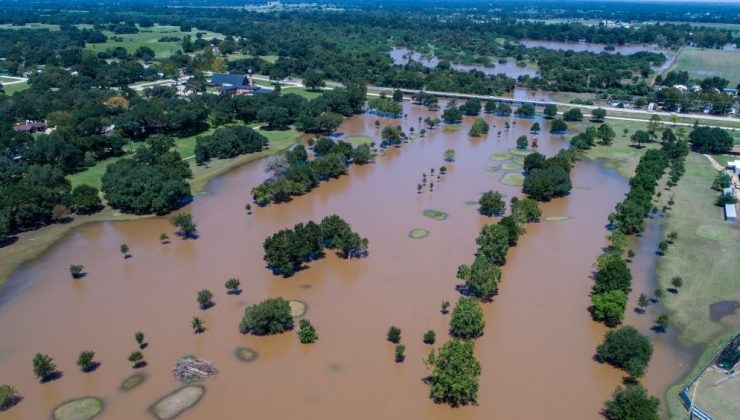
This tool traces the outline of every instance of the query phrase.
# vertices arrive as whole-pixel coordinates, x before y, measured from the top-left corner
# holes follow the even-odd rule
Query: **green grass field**
[[[740,254],[737,250],[737,245],[740,241],[740,225],[724,221],[723,209],[714,204],[718,193],[710,188],[717,172],[705,157],[692,152],[686,160],[686,172],[678,185],[670,192],[663,191],[659,208],[670,198],[674,196],[675,204],[663,222],[665,232],[678,232],[678,239],[658,262],[657,272],[659,285],[664,289],[670,287],[670,280],[675,276],[683,277],[684,283],[678,293],[667,293],[663,303],[669,311],[672,323],[680,329],[680,342],[689,345],[704,344],[740,324],[740,314],[725,316],[719,323],[709,320],[709,307],[712,303],[729,300],[740,301],[740,289],[737,282],[737,274],[740,269]]]
[[[310,91],[305,88],[293,87],[282,87],[281,90],[282,94],[293,93],[299,95],[309,100],[313,99],[321,95],[323,91]]]
[[[51,31],[59,31],[60,25],[54,24],[32,23],[28,23],[22,26],[16,26],[12,24],[0,24],[0,29],[47,29]]]
[[[199,167],[195,165],[194,152],[197,137],[211,134],[215,129],[213,128],[195,135],[176,139],[176,149],[184,159],[190,163],[194,176],[194,182],[202,182],[202,175],[211,173],[216,169],[222,169],[238,165],[246,157],[259,158],[267,152],[275,153],[285,149],[297,140],[299,133],[293,129],[281,131],[257,130],[269,139],[269,148],[265,151],[255,154],[246,155],[232,159],[220,160],[214,160],[206,167]],[[101,188],[101,179],[109,165],[123,157],[115,157],[99,162],[93,166],[67,177],[73,187],[83,184]],[[124,146],[124,150],[130,154],[145,143],[139,142]]]
[[[118,47],[124,47],[130,54],[134,54],[139,47],[146,46],[152,49],[155,53],[157,57],[166,57],[181,49],[180,42],[158,42],[161,37],[177,37],[181,38],[186,35],[191,35],[194,40],[197,32],[204,32],[203,39],[223,38],[222,34],[206,31],[202,31],[194,28],[191,32],[181,32],[177,26],[156,26],[149,28],[141,28],[141,32],[134,34],[125,34],[117,35],[109,31],[102,31],[109,38],[106,43],[92,44],[87,44],[85,48],[97,52],[104,51]],[[113,41],[113,37],[122,38],[122,41]]]
[[[22,91],[28,89],[29,87],[28,83],[26,82],[22,82],[24,83],[16,83],[8,85],[3,85],[3,88],[6,94],[10,96],[16,92]]]
[[[674,64],[670,70],[677,71],[688,71],[691,78],[704,78],[714,76],[720,76],[730,81],[730,86],[733,87],[740,82],[740,51],[708,49],[702,49],[689,47],[685,47],[679,53]]]

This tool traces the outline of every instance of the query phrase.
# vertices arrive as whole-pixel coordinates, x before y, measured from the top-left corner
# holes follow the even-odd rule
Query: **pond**
[[[595,161],[580,161],[573,170],[573,194],[541,205],[550,220],[530,225],[517,246],[510,251],[498,297],[484,306],[486,333],[476,341],[476,353],[483,367],[478,406],[454,408],[432,403],[422,380],[428,373],[421,361],[432,348],[421,341],[429,328],[437,332],[437,345],[447,340],[449,316],[439,313],[442,300],[457,301],[457,265],[471,263],[480,227],[497,219],[479,216],[473,202],[486,190],[499,190],[509,198],[520,195],[520,187],[501,184],[505,171],[490,171],[492,154],[507,154],[534,121],[486,116],[492,130],[487,137],[471,139],[466,135],[473,119],[467,117],[458,131],[434,129],[425,137],[386,151],[374,164],[351,167],[349,173],[287,203],[257,209],[249,217],[243,210],[252,188],[266,179],[265,160],[249,163],[215,180],[187,208],[198,225],[199,238],[159,245],[159,233],[174,234],[166,217],[126,222],[88,224],[72,232],[41,256],[17,271],[0,294],[3,339],[0,343],[0,369],[24,399],[2,417],[12,419],[47,418],[60,402],[93,395],[105,401],[104,418],[146,418],[149,406],[180,387],[169,371],[177,359],[188,353],[212,362],[220,372],[202,383],[207,388],[198,404],[181,415],[182,419],[233,418],[237,412],[249,418],[302,419],[353,418],[490,419],[493,411],[497,418],[597,418],[603,402],[621,381],[622,372],[591,360],[606,329],[588,315],[591,265],[605,243],[607,216],[628,189],[627,180]],[[343,260],[331,255],[288,278],[273,276],[262,261],[262,240],[277,230],[332,214],[340,215],[371,242],[367,259]],[[294,332],[268,337],[244,336],[237,331],[245,306],[275,296],[307,303],[306,317],[317,328],[317,344],[301,345]],[[658,396],[688,369],[688,358],[667,338],[657,337],[656,352],[644,382]],[[149,344],[144,350],[146,381],[129,392],[120,391],[120,383],[134,372],[126,356],[137,348],[133,333],[143,331]],[[37,351],[53,356],[64,376],[42,385],[31,374],[31,359]],[[348,135],[366,135],[380,142],[375,116],[361,115],[346,120],[339,130]],[[648,290],[655,247],[637,249],[644,273],[635,275],[635,288]],[[400,326],[407,358],[401,365],[393,362],[393,346],[384,339],[390,325]],[[379,121],[420,130],[419,119],[431,115],[426,109],[403,102],[408,119]],[[538,118],[544,132],[538,136],[541,152],[551,156],[567,144],[561,137],[546,134],[550,123]],[[78,352],[92,348],[101,364],[95,372],[84,374],[74,365]],[[195,302],[198,289],[211,288],[216,305],[203,312]],[[417,193],[417,183],[435,167],[434,190]],[[223,283],[232,276],[241,279],[243,293],[228,296]],[[80,280],[69,279],[69,264],[83,264],[88,275]],[[204,321],[206,332],[194,335],[189,322],[196,315]],[[235,356],[244,347],[260,356],[247,364]],[[423,216],[429,208],[448,214],[444,221]],[[408,236],[412,229],[425,229],[430,235],[419,239]],[[443,162],[443,151],[456,149],[455,162]],[[133,258],[122,259],[119,244],[129,245]],[[442,164],[449,170],[437,181],[436,174]],[[504,129],[504,121],[517,122],[509,132]],[[649,326],[637,324],[649,335]]]

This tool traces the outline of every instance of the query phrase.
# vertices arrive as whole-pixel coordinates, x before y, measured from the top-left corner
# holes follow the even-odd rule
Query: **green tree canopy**
[[[288,301],[281,298],[272,298],[250,306],[246,308],[244,316],[240,324],[239,328],[242,333],[246,333],[250,332],[255,335],[277,334],[293,328],[294,323]]]
[[[631,376],[635,378],[641,377],[644,373],[653,352],[653,346],[649,339],[632,326],[624,326],[617,329],[609,330],[606,334],[604,340],[597,348],[597,357],[601,360],[626,371]]]

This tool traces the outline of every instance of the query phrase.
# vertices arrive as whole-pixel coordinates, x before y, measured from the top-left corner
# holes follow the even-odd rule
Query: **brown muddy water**
[[[476,341],[476,353],[482,365],[479,405],[455,409],[429,401],[423,359],[431,348],[421,342],[425,330],[436,330],[438,343],[446,341],[449,316],[439,313],[442,300],[456,301],[456,266],[472,262],[476,236],[482,225],[496,220],[479,216],[470,201],[491,188],[515,197],[521,188],[500,184],[503,173],[484,169],[502,163],[489,160],[490,154],[508,151],[533,122],[519,119],[510,132],[504,132],[504,118],[484,117],[493,125],[487,138],[471,139],[465,134],[473,119],[466,118],[463,129],[447,134],[440,128],[377,159],[375,164],[351,168],[348,174],[288,203],[259,208],[249,217],[243,212],[251,188],[265,179],[264,161],[255,161],[211,182],[188,208],[198,225],[200,239],[158,244],[162,231],[174,237],[167,219],[157,218],[128,222],[91,224],[75,230],[38,259],[18,269],[1,295],[0,383],[12,383],[24,398],[16,407],[0,414],[3,419],[47,419],[56,404],[88,394],[104,399],[106,407],[100,418],[146,418],[149,405],[179,386],[169,371],[177,358],[188,353],[212,361],[221,373],[205,381],[206,393],[199,403],[180,417],[184,419],[411,419],[598,418],[602,403],[622,380],[622,372],[591,359],[606,329],[591,320],[587,311],[593,261],[604,245],[606,217],[627,190],[626,180],[594,161],[579,162],[573,172],[573,194],[543,205],[544,216],[569,216],[570,220],[532,224],[509,255],[499,295],[485,307],[486,333]],[[370,240],[370,255],[362,260],[340,260],[331,254],[288,279],[274,276],[263,266],[261,241],[276,230],[337,213]],[[307,302],[307,315],[320,335],[316,345],[300,345],[294,332],[268,337],[242,336],[237,330],[245,305],[276,296]],[[692,355],[679,350],[669,336],[658,336],[648,330],[654,314],[627,317],[656,339],[656,351],[644,382],[658,396],[687,370]],[[135,349],[134,331],[146,334],[147,381],[127,393],[118,387],[134,371],[126,356]],[[656,244],[641,246],[634,264],[636,293],[651,289]],[[63,377],[42,385],[32,375],[31,358],[38,351],[54,356]],[[342,132],[380,137],[373,116],[357,116],[343,123]],[[384,339],[389,325],[399,325],[408,356],[402,365],[393,362],[393,346]],[[450,169],[429,192],[415,193],[423,172],[445,165]],[[102,366],[85,375],[74,364],[79,350],[93,349]],[[403,107],[409,119],[383,122],[415,127],[427,112],[406,102]],[[540,151],[550,156],[565,145],[562,138],[539,134]],[[214,291],[216,305],[204,312],[197,307],[196,292],[204,287]],[[242,345],[260,353],[255,362],[240,362],[233,352]],[[223,285],[229,277],[241,278],[243,294],[229,297]],[[89,275],[75,282],[68,274],[69,264],[83,264]],[[205,333],[193,335],[189,320],[196,315],[205,319]],[[421,215],[424,209],[438,209],[450,215],[442,222]],[[431,232],[425,239],[411,239],[407,233],[418,227]],[[454,147],[457,160],[451,164],[442,161],[443,151]],[[128,243],[133,258],[123,260],[118,245]],[[650,230],[640,244],[661,236]],[[549,123],[539,120],[546,132]]]

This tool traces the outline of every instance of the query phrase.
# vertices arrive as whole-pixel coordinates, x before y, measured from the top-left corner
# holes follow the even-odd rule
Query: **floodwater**
[[[659,53],[664,51],[657,48],[641,44],[636,44],[614,45],[614,50],[605,50],[606,44],[592,43],[588,43],[584,41],[576,42],[570,42],[543,40],[524,40],[519,43],[528,48],[542,48],[565,51],[570,50],[576,52],[591,52],[598,53],[605,52],[611,54],[616,54],[629,55],[644,51]]]
[[[510,132],[504,131],[504,118],[484,116],[493,125],[487,138],[471,139],[465,134],[473,118],[466,118],[463,129],[449,134],[435,128],[427,137],[388,151],[372,165],[352,167],[346,175],[288,203],[259,208],[249,217],[242,211],[251,188],[265,179],[264,161],[255,161],[217,179],[188,208],[198,225],[200,238],[159,245],[158,237],[163,231],[174,237],[166,218],[156,218],[126,222],[90,224],[77,229],[36,260],[18,270],[0,296],[0,370],[2,383],[11,382],[24,398],[16,407],[0,414],[0,419],[46,419],[57,404],[75,397],[94,395],[106,401],[102,418],[147,418],[146,409],[159,398],[179,387],[169,371],[177,358],[188,353],[212,361],[221,373],[205,381],[206,395],[181,419],[348,419],[575,419],[597,418],[603,402],[622,380],[622,372],[591,360],[606,328],[592,321],[587,311],[593,261],[605,244],[606,217],[627,190],[627,181],[595,161],[580,161],[573,172],[573,194],[543,205],[544,216],[570,216],[569,220],[531,224],[517,246],[510,251],[498,297],[484,306],[486,321],[485,335],[476,340],[476,354],[483,367],[478,406],[455,408],[432,403],[422,379],[428,374],[422,362],[431,347],[422,343],[423,332],[434,329],[439,344],[447,340],[449,316],[440,313],[440,302],[457,300],[456,266],[472,262],[480,227],[495,220],[479,216],[470,201],[491,188],[512,197],[519,194],[520,188],[499,183],[503,173],[484,170],[495,164],[488,156],[511,149],[519,135],[526,134],[532,121],[518,119]],[[262,264],[262,240],[276,230],[337,213],[370,241],[370,254],[365,259],[341,260],[330,254],[288,279],[272,275]],[[237,330],[245,305],[278,296],[308,303],[307,317],[316,327],[320,339],[313,345],[300,345],[294,332],[268,337],[243,336]],[[667,335],[656,337],[656,351],[644,382],[658,396],[688,369],[691,356],[679,350]],[[121,382],[134,371],[126,358],[136,347],[133,333],[139,329],[146,334],[147,381],[127,393],[118,389]],[[656,230],[647,232],[634,262],[636,290],[652,290]],[[32,375],[31,358],[38,351],[55,357],[62,378],[42,385]],[[380,137],[372,116],[356,116],[343,123],[341,132]],[[393,346],[384,339],[389,325],[400,326],[407,357],[401,365],[393,362]],[[94,373],[82,374],[74,363],[79,350],[93,349],[102,365]],[[546,134],[549,123],[541,120],[540,151],[550,156],[565,145],[561,137]],[[446,165],[449,173],[435,182],[434,191],[415,192],[423,172]],[[417,120],[428,112],[405,101],[406,120],[381,121],[420,129]],[[216,305],[204,312],[197,307],[196,292],[204,287],[214,291]],[[238,361],[233,353],[240,345],[256,350],[260,356],[250,364]],[[229,277],[241,278],[243,294],[227,296],[223,284]],[[81,280],[71,280],[68,265],[82,263],[89,274]],[[189,320],[196,315],[205,319],[205,333],[193,335]],[[450,214],[443,222],[423,217],[423,209],[437,209]],[[409,239],[408,232],[417,227],[431,231],[425,239]],[[442,162],[442,154],[449,147],[457,151],[455,163]],[[118,245],[127,243],[134,258],[123,260]],[[629,315],[628,320],[647,323],[647,316]],[[649,325],[637,324],[649,334]]]
[[[481,65],[468,65],[451,63],[451,67],[456,70],[467,72],[474,69],[488,75],[491,75],[503,73],[510,77],[515,78],[524,75],[534,77],[538,74],[535,69],[517,66],[516,60],[509,58],[506,63],[494,63],[494,67],[489,67]],[[436,56],[430,55],[424,55],[418,52],[413,52],[407,48],[399,47],[394,47],[389,53],[395,65],[405,65],[411,60],[418,62],[425,67],[433,68],[436,67],[440,60]]]

